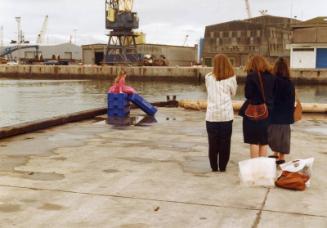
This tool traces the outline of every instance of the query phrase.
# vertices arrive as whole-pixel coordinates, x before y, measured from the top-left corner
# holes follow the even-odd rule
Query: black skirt
[[[245,116],[243,119],[243,129],[244,143],[258,145],[268,145],[268,132],[269,120],[253,121],[249,119]]]

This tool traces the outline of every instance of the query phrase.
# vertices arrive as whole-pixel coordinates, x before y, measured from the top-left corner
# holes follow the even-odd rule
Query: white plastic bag
[[[260,157],[239,162],[240,175],[241,183],[246,186],[263,186],[268,187],[273,186],[275,185],[276,173],[276,166],[275,159],[270,158]]]
[[[306,182],[306,186],[309,187],[310,187],[311,180],[312,174],[312,167],[314,162],[314,158],[311,158],[307,159],[300,159],[291,161],[280,165],[280,167],[282,171],[295,172],[300,172],[305,174],[309,176],[311,178]]]

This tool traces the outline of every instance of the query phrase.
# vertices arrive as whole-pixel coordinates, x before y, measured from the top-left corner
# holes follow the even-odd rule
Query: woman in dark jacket
[[[248,73],[246,80],[245,91],[245,95],[246,101],[241,109],[240,113],[243,118],[243,128],[244,142],[250,145],[250,154],[251,158],[262,157],[267,156],[268,134],[268,128],[269,124],[270,114],[272,112],[274,100],[274,94],[275,78],[270,72],[271,68],[268,62],[262,56],[256,55],[249,59],[248,66],[247,64],[246,70]],[[256,105],[266,103],[268,108],[269,116],[267,119],[256,121],[250,119],[245,115],[245,111],[249,103]],[[263,96],[261,87],[259,77],[261,77],[263,83],[263,87],[264,97]]]
[[[293,84],[290,79],[290,75],[288,66],[286,62],[283,58],[279,58],[274,65],[273,72],[276,77],[275,89],[275,93],[274,108],[271,114],[271,124],[268,129],[268,142],[270,147],[274,153],[274,156],[269,156],[277,159],[276,163],[281,164],[285,162],[285,154],[290,154],[290,143],[291,133],[290,124],[294,124],[294,119],[295,89]]]

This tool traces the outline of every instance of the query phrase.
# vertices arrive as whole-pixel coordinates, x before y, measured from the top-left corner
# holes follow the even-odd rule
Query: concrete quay
[[[273,188],[248,188],[240,185],[238,174],[238,162],[248,158],[248,146],[242,143],[241,118],[235,117],[233,133],[231,159],[226,173],[210,173],[207,155],[207,141],[204,120],[204,112],[187,111],[179,108],[160,108],[157,117],[157,123],[125,127],[112,127],[99,119],[74,123],[11,138],[0,140],[0,227],[111,227],[134,228],[159,227],[287,227],[327,227],[327,183],[326,148],[327,142],[326,131],[327,119],[305,120],[293,126],[291,159],[315,157],[312,186],[304,192],[296,192]],[[133,115],[141,114],[133,110]]]
[[[0,65],[0,77],[13,78],[11,79],[20,78],[43,79],[113,79],[123,67],[118,66],[86,66],[81,65],[59,66],[37,65]],[[127,73],[130,79],[143,80],[152,80],[195,81],[203,81],[206,74],[213,69],[209,67],[143,67],[124,67],[124,69]],[[303,84],[327,84],[327,70],[325,69],[320,70],[314,69],[294,69],[290,72],[294,81]],[[241,68],[236,68],[236,74],[240,81],[244,81],[246,74]]]

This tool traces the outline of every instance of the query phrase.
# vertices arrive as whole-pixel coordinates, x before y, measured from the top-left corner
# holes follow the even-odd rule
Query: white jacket
[[[236,96],[237,86],[236,76],[231,77],[225,80],[217,81],[215,77],[212,73],[206,74],[205,80],[208,96],[207,100],[207,104],[206,121],[211,122],[223,122],[230,121],[234,119],[234,114],[232,102],[232,96]]]

